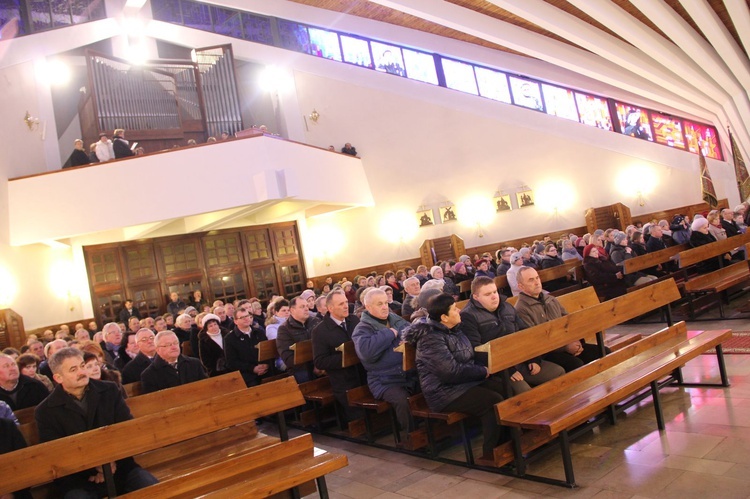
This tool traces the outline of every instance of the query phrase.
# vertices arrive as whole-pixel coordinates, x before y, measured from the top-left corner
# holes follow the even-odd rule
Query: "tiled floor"
[[[465,468],[322,436],[314,436],[316,445],[330,451],[347,453],[350,465],[328,476],[327,484],[332,498],[425,498],[442,497],[454,499],[467,497],[492,498],[540,497],[689,499],[750,498],[750,355],[726,355],[726,360],[732,388],[670,388],[662,391],[662,403],[668,430],[658,432],[650,399],[645,400],[622,416],[615,427],[605,423],[572,443],[574,466],[578,488],[573,490]],[[688,364],[684,371],[685,381],[718,380],[715,356],[703,355]],[[552,454],[532,464],[529,471],[543,476],[564,478],[559,452]],[[689,329],[723,329],[750,330],[750,320],[689,323]],[[664,325],[624,325],[616,331],[634,330],[654,332]],[[457,446],[445,453],[458,459],[462,454],[461,447]],[[481,446],[481,437],[474,440],[476,450]]]

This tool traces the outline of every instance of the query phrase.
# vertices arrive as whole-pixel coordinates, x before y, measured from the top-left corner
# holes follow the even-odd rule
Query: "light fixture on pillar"
[[[23,121],[26,125],[28,127],[29,131],[34,131],[38,129],[40,122],[39,118],[36,118],[32,116],[31,115],[27,110],[24,118]]]

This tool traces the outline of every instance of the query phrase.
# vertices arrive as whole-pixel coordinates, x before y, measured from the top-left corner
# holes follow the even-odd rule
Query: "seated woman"
[[[708,222],[708,232],[714,239],[718,241],[723,240],[727,238],[726,230],[722,227],[721,222],[721,218],[719,210],[711,210],[706,217],[706,219]]]
[[[54,388],[52,381],[46,376],[39,373],[38,368],[41,359],[35,355],[30,353],[26,353],[19,356],[16,362],[19,368],[20,373],[24,375],[35,379],[43,383],[50,393]]]
[[[100,360],[98,355],[94,353],[86,351],[83,356],[86,371],[90,379],[110,381],[117,385],[123,398],[127,398],[127,394],[121,382],[121,375],[119,371],[106,369],[104,363]]]
[[[711,243],[716,242],[716,238],[709,233],[709,221],[704,217],[694,219],[691,225],[692,232],[689,241],[690,246],[694,248]],[[712,257],[697,264],[696,267],[698,273],[703,274],[719,270],[722,266],[716,257]],[[722,256],[726,264],[732,260],[731,254],[727,253]]]
[[[543,256],[540,261],[540,265],[541,269],[546,269],[558,266],[563,265],[564,261],[558,254],[557,248],[553,243],[549,243],[544,247]],[[564,277],[548,281],[543,283],[543,287],[546,291],[553,292],[567,287],[572,275],[569,274]]]
[[[431,411],[438,412],[460,412],[480,417],[482,421],[484,440],[483,449],[485,457],[491,457],[494,449],[503,441],[503,429],[497,422],[493,406],[503,400],[503,383],[491,377],[488,368],[474,362],[474,351],[468,339],[460,330],[461,317],[452,295],[440,294],[431,298],[427,304],[428,318],[413,325],[405,330],[405,340],[416,347],[416,363],[423,395]]]
[[[636,230],[632,232],[631,239],[629,245],[633,251],[634,256],[641,256],[647,254],[647,252],[643,238],[642,232]]]
[[[206,370],[209,377],[218,376],[227,372],[225,363],[224,344],[224,338],[230,331],[220,326],[220,318],[214,314],[207,314],[203,319],[203,326],[198,335],[198,353],[201,361]]]
[[[610,253],[610,260],[617,265],[620,269],[624,269],[624,261],[635,257],[631,248],[628,245],[626,234],[622,232],[618,232],[614,237]],[[640,271],[628,274],[624,274],[624,270],[620,270],[624,275],[624,280],[628,286],[635,286],[648,283],[658,278]]]
[[[600,258],[599,248],[591,243],[584,248],[584,259],[583,264],[586,278],[594,287],[597,294],[607,300],[626,294],[627,286],[623,278],[624,277],[618,266],[608,258]]]

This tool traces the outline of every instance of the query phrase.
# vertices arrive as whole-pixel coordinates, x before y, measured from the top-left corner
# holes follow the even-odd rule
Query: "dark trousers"
[[[508,439],[502,426],[498,424],[494,408],[495,404],[503,401],[504,385],[500,380],[493,378],[488,378],[479,385],[469,389],[456,399],[451,402],[444,408],[442,412],[460,412],[481,418],[484,439],[483,448],[484,457],[492,457],[494,448]]]
[[[393,386],[386,389],[381,398],[391,404],[396,413],[397,418],[402,431],[410,432],[414,430],[414,423],[410,411],[408,401],[408,396],[414,395],[405,386]]]
[[[544,356],[544,359],[559,365],[564,368],[565,372],[569,372],[597,359],[601,358],[598,345],[582,343],[583,351],[580,355],[576,356],[566,352],[554,351],[549,353]],[[609,349],[605,348],[606,353],[610,353]]]
[[[151,473],[137,466],[132,469],[123,477],[115,473],[115,480],[118,493],[125,493],[130,492],[156,484],[158,481]],[[106,483],[96,484],[91,481],[80,487],[72,490],[68,490],[64,495],[64,499],[95,499],[107,496]]]

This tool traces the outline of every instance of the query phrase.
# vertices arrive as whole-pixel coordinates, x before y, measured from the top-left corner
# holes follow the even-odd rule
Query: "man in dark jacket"
[[[392,350],[402,342],[401,333],[410,323],[390,311],[385,292],[375,288],[365,293],[364,304],[366,309],[352,335],[356,351],[367,373],[368,385],[375,399],[388,401],[393,407],[402,430],[411,432],[414,428],[408,405],[408,397],[419,391],[417,375],[415,370],[404,372],[402,368],[403,355]]]
[[[329,293],[326,298],[327,313],[323,319],[312,331],[311,335],[314,363],[315,368],[326,372],[329,378],[334,395],[337,401],[344,409],[349,420],[357,419],[363,417],[362,409],[348,406],[346,395],[347,390],[363,385],[366,381],[364,367],[360,364],[344,368],[342,364],[342,352],[335,350],[340,345],[351,340],[351,336],[360,320],[354,315],[349,313],[348,301],[343,290],[336,290]]]
[[[104,381],[90,380],[86,372],[81,352],[74,348],[64,348],[56,353],[50,360],[54,378],[58,384],[50,395],[35,409],[35,417],[39,434],[40,442],[46,442],[105,426],[130,420],[132,416],[116,384]],[[107,494],[102,470],[97,467],[57,479],[56,483],[60,489],[59,498],[69,493],[73,497],[102,497]],[[114,479],[117,493],[122,494],[155,484],[157,480],[148,472],[139,467],[132,457],[117,460],[114,472]]]
[[[493,339],[508,335],[528,327],[516,313],[514,308],[502,299],[492,278],[484,277],[476,277],[472,283],[472,295],[470,301],[461,312],[462,329],[474,348]],[[558,365],[544,360],[540,357],[536,357],[516,366],[516,371],[511,373],[511,388],[514,394],[522,393],[544,382],[562,375],[566,371]],[[487,359],[482,356],[477,356],[477,360],[486,365]]]
[[[536,270],[523,266],[518,273],[518,285],[520,292],[515,307],[518,316],[529,326],[535,326],[567,315],[566,310],[554,296],[543,291],[541,281]],[[543,355],[544,359],[554,363],[564,368],[566,372],[571,371],[601,357],[599,349],[596,345],[588,344],[582,339]]]
[[[256,346],[259,342],[268,340],[265,333],[259,329],[252,327],[253,315],[243,307],[239,307],[235,312],[235,329],[224,337],[224,347],[226,358],[226,366],[228,371],[240,371],[247,387],[258,385],[263,376],[267,375],[271,366],[267,363],[258,363],[258,350]]]
[[[153,332],[147,328],[142,328],[136,334],[136,341],[139,348],[139,353],[122,369],[122,383],[125,384],[136,382],[141,380],[141,375],[152,363],[156,355],[155,336]]]
[[[185,310],[187,306],[184,301],[181,300],[178,293],[172,292],[170,295],[170,301],[167,306],[167,310],[172,316],[176,318],[181,310]]]
[[[128,141],[124,137],[125,133],[123,129],[115,129],[112,143],[116,159],[134,156],[135,154],[132,150]]]
[[[45,399],[49,393],[44,385],[36,379],[20,374],[18,366],[13,358],[5,354],[0,354],[0,400],[8,404],[12,410],[16,410],[35,406]]]
[[[722,219],[721,221],[721,225],[725,230],[728,238],[741,234],[741,232],[737,224],[734,220],[734,211],[730,209],[721,209],[721,215]]]
[[[180,344],[176,335],[170,331],[162,331],[156,335],[155,341],[157,355],[154,359],[152,364],[141,373],[141,382],[143,393],[149,393],[160,390],[174,387],[207,378],[206,372],[199,359],[184,356],[180,354]]]
[[[311,339],[311,333],[314,328],[321,321],[317,318],[311,316],[307,300],[297,296],[290,301],[290,317],[279,327],[276,342],[279,355],[288,370],[292,370],[294,377],[298,383],[303,383],[311,380],[313,377],[321,374],[321,372],[312,366],[305,365],[295,366],[294,361],[294,352],[290,347],[298,342]]]
[[[126,298],[124,304],[123,308],[119,311],[119,321],[127,325],[130,317],[138,317],[136,318],[141,319],[140,313],[138,309],[133,306],[133,302],[131,298]]]

